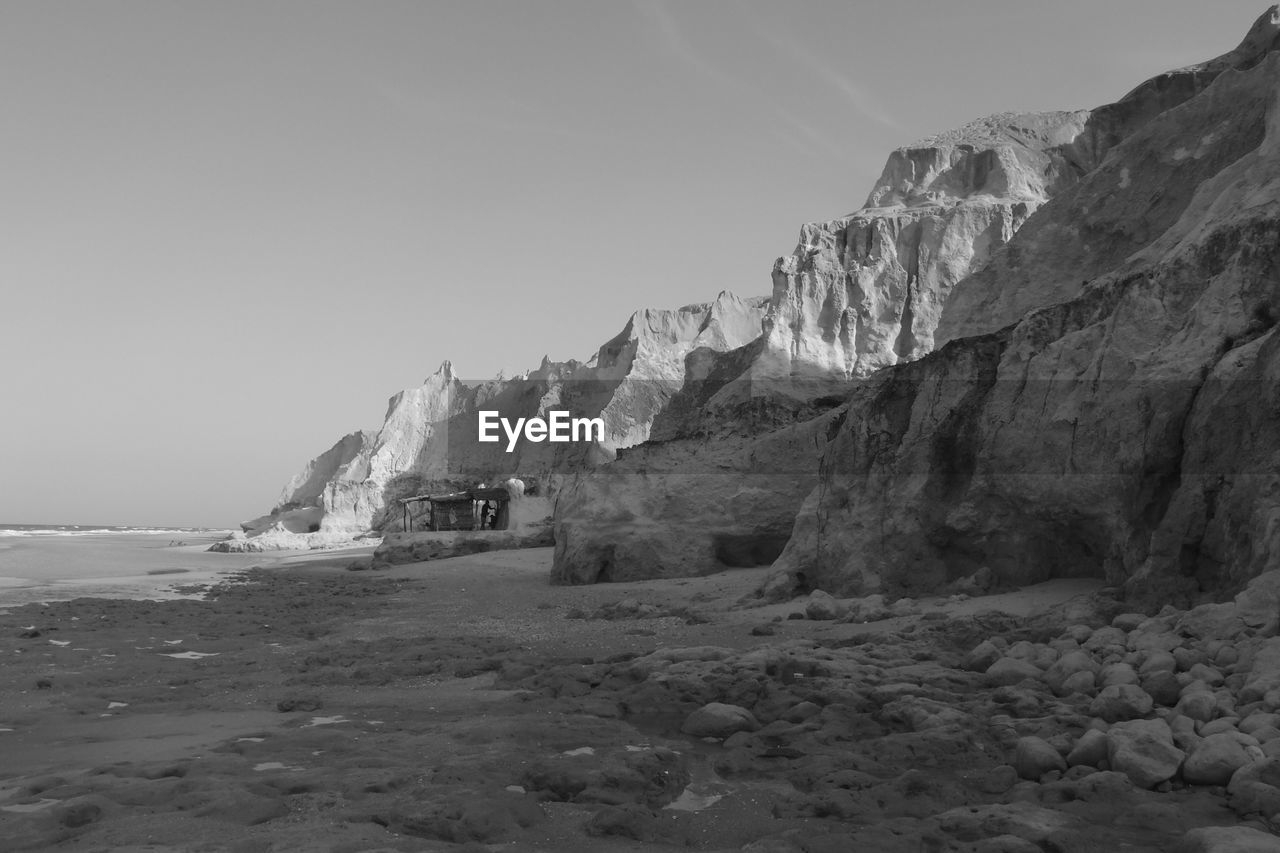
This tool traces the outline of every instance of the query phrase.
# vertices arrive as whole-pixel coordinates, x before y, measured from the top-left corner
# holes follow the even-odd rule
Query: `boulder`
[[[1143,690],[1148,693],[1156,704],[1167,707],[1174,707],[1180,699],[1181,693],[1181,686],[1173,669],[1156,671],[1144,677],[1140,684]]]
[[[1066,771],[1067,763],[1056,749],[1043,739],[1032,736],[1019,738],[1015,750],[1014,767],[1021,778],[1036,782],[1046,773],[1053,771]]]
[[[975,840],[1003,834],[1014,835],[1029,841],[1040,842],[1077,824],[1079,819],[1059,811],[1024,802],[1016,802],[1007,804],[991,804],[960,807],[939,814],[934,818],[942,830],[962,840]]]
[[[1268,712],[1254,712],[1239,723],[1238,728],[1242,733],[1253,734],[1258,730],[1267,727],[1280,728],[1280,714]]]
[[[1086,670],[1074,673],[1061,683],[1060,694],[1066,696],[1078,693],[1092,696],[1096,692],[1095,675],[1091,672]]]
[[[1064,695],[1063,687],[1065,680],[1079,671],[1087,671],[1096,675],[1100,668],[1099,663],[1086,651],[1080,650],[1065,653],[1052,665],[1044,672],[1044,681],[1056,695]]]
[[[1125,774],[1137,787],[1150,788],[1172,778],[1177,772],[1185,756],[1184,752],[1174,745],[1170,728],[1164,721],[1158,720],[1138,720],[1116,723],[1107,732],[1108,759],[1111,769]]]
[[[1177,659],[1170,653],[1163,651],[1149,653],[1140,666],[1138,671],[1140,676],[1145,677],[1152,675],[1158,672],[1177,672]]]
[[[1280,853],[1280,837],[1249,827],[1238,826],[1230,827],[1217,826],[1193,829],[1186,833],[1174,849],[1173,853]]]
[[[1199,638],[1214,638],[1231,641],[1248,629],[1263,637],[1275,636],[1278,627],[1277,620],[1280,615],[1280,570],[1272,570],[1256,576],[1232,602],[1201,605],[1185,613],[1176,625],[1177,630]]]
[[[1138,685],[1140,680],[1138,674],[1130,664],[1119,662],[1103,666],[1097,676],[1097,682],[1100,687],[1104,688],[1116,685]]]
[[[1268,758],[1261,761],[1255,761],[1241,767],[1232,776],[1227,785],[1228,794],[1236,794],[1241,786],[1250,783],[1259,783],[1280,788],[1280,758]]]
[[[1226,785],[1237,770],[1251,761],[1236,733],[1225,732],[1206,736],[1187,756],[1182,769],[1183,778],[1189,783],[1203,785]]]
[[[1002,657],[1001,650],[989,640],[985,640],[969,652],[965,659],[964,665],[967,670],[978,672],[985,672],[998,660]]]
[[[849,608],[845,604],[828,593],[821,590],[813,590],[810,595],[805,605],[805,614],[808,619],[818,621],[830,621],[838,619],[848,614]]]
[[[1260,782],[1243,782],[1235,787],[1235,792],[1230,795],[1228,803],[1231,809],[1243,817],[1257,816],[1266,817],[1273,816],[1280,812],[1280,788]]]
[[[1120,613],[1114,617],[1111,622],[1111,626],[1125,632],[1130,632],[1136,629],[1146,621],[1148,617],[1145,614],[1137,612]]]
[[[694,711],[687,717],[681,729],[683,733],[695,737],[726,738],[740,731],[755,731],[760,727],[758,722],[748,709],[735,705],[713,702]]]
[[[1187,671],[1193,666],[1198,663],[1203,663],[1207,661],[1207,657],[1204,652],[1197,648],[1190,648],[1184,646],[1172,649],[1172,653],[1181,671]]]
[[[1136,685],[1126,683],[1105,687],[1097,694],[1090,706],[1090,714],[1111,723],[1144,717],[1152,711],[1153,701],[1149,695]]]
[[[1088,651],[1101,654],[1122,653],[1126,650],[1128,638],[1126,632],[1114,627],[1107,626],[1095,630],[1088,640],[1083,643],[1083,648]]]
[[[1175,707],[1175,712],[1179,714],[1200,722],[1208,722],[1216,716],[1218,707],[1218,697],[1207,690],[1195,690],[1183,695]]]
[[[1067,764],[1073,767],[1082,765],[1097,768],[1108,756],[1108,741],[1105,733],[1095,729],[1090,729],[1082,734],[1066,757]]]
[[[1220,686],[1224,683],[1224,677],[1220,671],[1213,667],[1203,662],[1196,662],[1188,668],[1188,673],[1192,679],[1200,681],[1210,688],[1216,688]]]
[[[1201,738],[1197,732],[1197,722],[1191,718],[1179,715],[1173,715],[1167,719],[1173,736],[1174,743],[1181,749],[1188,752],[1200,743]]]
[[[989,683],[996,685],[1012,685],[1027,679],[1039,679],[1042,674],[1041,670],[1033,664],[1025,660],[1003,656],[987,669],[985,674]]]
[[[1239,738],[1237,724],[1240,720],[1236,717],[1221,717],[1210,722],[1201,724],[1198,732],[1200,736],[1206,738],[1212,735],[1227,732],[1235,733]]]
[[[978,784],[978,789],[988,794],[1003,794],[1017,784],[1020,777],[1016,768],[1011,765],[1006,764],[993,767],[980,777]]]

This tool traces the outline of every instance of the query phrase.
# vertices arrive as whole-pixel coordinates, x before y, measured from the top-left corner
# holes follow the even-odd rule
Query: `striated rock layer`
[[[568,487],[558,512],[556,580],[572,581],[619,575],[608,547],[620,533],[609,517],[630,518],[628,579],[723,569],[708,542],[739,522],[738,533],[799,511],[779,566],[804,584],[853,592],[888,587],[928,588],[985,569],[984,576],[1017,583],[1064,575],[1106,575],[1118,581],[1160,576],[1174,566],[1189,589],[1235,583],[1257,572],[1270,553],[1270,516],[1249,507],[1269,487],[1263,407],[1256,386],[1268,379],[1265,336],[1276,313],[1267,242],[1274,220],[1271,158],[1277,13],[1261,17],[1238,48],[1214,60],[1151,78],[1116,103],[1090,111],[995,116],[895,151],[863,210],[831,222],[805,226],[796,252],[778,261],[761,341],[688,368],[702,377],[742,369],[680,412],[678,397],[654,432],[669,440],[634,463],[643,500],[617,486],[629,469],[587,472]],[[821,465],[806,473],[797,465],[756,518],[666,512],[657,499],[735,469],[702,446],[709,435],[759,432],[760,420],[739,421],[745,411],[790,409],[799,417],[853,392],[828,434],[820,430]],[[806,476],[812,488],[800,507],[795,492]],[[732,495],[727,486],[709,490],[709,501]],[[763,433],[741,446],[768,446]]]
[[[1133,130],[1069,191],[1041,208],[990,267],[959,285],[938,336],[989,330],[957,339],[918,362],[881,371],[854,391],[822,462],[820,485],[810,495],[778,567],[824,589],[929,588],[987,567],[1001,581],[1023,583],[1070,575],[1098,575],[1167,601],[1237,588],[1280,559],[1280,345],[1274,329],[1280,306],[1280,111],[1279,16],[1274,8],[1259,20],[1241,47],[1217,61],[1155,78],[1120,104],[1151,98],[1162,107],[1174,92],[1188,95]]]
[[[584,473],[563,488],[557,502],[554,531],[556,551],[551,578],[554,583],[587,583],[698,575],[729,567],[771,565],[788,540],[797,508],[813,485],[813,472],[825,442],[827,419],[819,417],[792,426],[751,435],[725,434],[641,446],[625,452],[616,462]]]
[[[795,252],[777,261],[761,339],[729,352],[693,351],[686,357],[684,391],[669,401],[651,429],[659,442],[602,469],[586,470],[566,484],[557,511],[555,581],[570,583],[680,576],[771,562],[786,539],[805,495],[814,487],[827,424],[825,419],[801,427],[793,425],[832,407],[849,392],[851,380],[931,351],[941,312],[957,282],[984,265],[1052,194],[1074,181],[1081,171],[1068,151],[1089,118],[1089,112],[997,115],[893,152],[865,206],[847,218],[805,225]]]

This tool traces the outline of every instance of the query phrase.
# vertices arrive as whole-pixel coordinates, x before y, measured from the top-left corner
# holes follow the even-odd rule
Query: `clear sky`
[[[837,217],[861,206],[890,149],[994,111],[1090,108],[1116,99],[1150,75],[1227,52],[1267,5],[1261,2],[1168,0],[801,2],[538,0],[432,2],[9,0],[0,17],[0,522],[232,525],[269,509],[287,478],[348,431],[378,426],[391,393],[419,383],[447,358],[468,379],[535,367],[541,357],[586,358],[639,307],[672,307],[713,298],[720,290],[766,295],[773,259],[790,251],[802,222]]]

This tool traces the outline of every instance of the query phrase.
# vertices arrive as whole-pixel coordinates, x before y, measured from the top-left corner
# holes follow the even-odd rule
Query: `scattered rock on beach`
[[[1107,730],[1108,760],[1112,769],[1125,774],[1136,785],[1143,788],[1151,788],[1172,778],[1177,772],[1185,756],[1184,752],[1174,745],[1172,731],[1162,719],[1119,722]]]
[[[1280,853],[1280,839],[1276,836],[1251,827],[1226,827],[1218,826],[1193,829],[1186,833],[1174,849],[1172,853]]]
[[[1250,758],[1241,739],[1247,737],[1234,732],[1223,732],[1205,737],[1188,755],[1182,769],[1183,778],[1189,783],[1203,785],[1226,785],[1238,769],[1249,763]]]
[[[742,731],[755,731],[760,725],[750,711],[745,708],[736,705],[714,702],[705,705],[689,715],[682,726],[680,731],[695,737],[725,738]]]
[[[805,614],[810,620],[826,621],[839,619],[845,616],[849,611],[848,606],[828,593],[821,590],[814,590],[810,595],[805,607]]]
[[[1019,739],[1017,744],[1014,765],[1019,777],[1035,782],[1051,771],[1066,771],[1067,763],[1059,752],[1047,742],[1039,737],[1028,736]]]
[[[1093,700],[1089,709],[1090,714],[1112,723],[1144,717],[1152,711],[1153,699],[1138,686],[1128,683],[1122,683],[1104,687]]]
[[[318,697],[310,695],[287,696],[276,703],[277,710],[283,713],[296,712],[313,712],[318,710],[324,705]]]

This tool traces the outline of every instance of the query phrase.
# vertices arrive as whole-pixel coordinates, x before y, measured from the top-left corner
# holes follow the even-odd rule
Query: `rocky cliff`
[[[955,285],[987,262],[1043,203],[1082,174],[1070,150],[1091,115],[1086,112],[996,115],[894,151],[863,208],[841,219],[804,225],[796,251],[777,261],[761,338],[733,351],[690,351],[685,360],[685,383],[651,428],[661,443],[605,468],[583,472],[567,484],[557,509],[555,581],[571,583],[708,573],[729,565],[759,565],[775,559],[804,497],[817,482],[817,465],[825,439],[825,421],[799,429],[803,443],[767,434],[827,411],[849,392],[850,383],[886,366],[920,357],[933,349],[934,331]],[[729,553],[724,542],[754,543],[744,551]],[[750,479],[750,501],[742,499],[744,477]],[[768,475],[751,467],[767,457]]]
[[[661,443],[629,455],[606,468],[584,470],[567,483],[557,507],[555,582],[574,583],[702,574],[730,566],[768,564],[777,556],[804,498],[817,482],[817,468],[827,429],[825,420],[798,426],[848,394],[850,383],[886,366],[914,359],[932,350],[935,327],[954,287],[1007,243],[1038,207],[1082,173],[1066,152],[1087,122],[1088,112],[997,115],[893,152],[865,207],[845,218],[803,226],[798,249],[776,263],[762,337],[733,351],[687,350],[681,393],[670,400],[651,428]]]
[[[952,342],[917,362],[883,370],[855,389],[824,454],[819,484],[809,496],[778,566],[807,585],[847,591],[931,588],[987,567],[997,580],[1022,584],[1064,575],[1102,575],[1136,595],[1187,601],[1238,587],[1280,558],[1280,443],[1280,347],[1274,327],[1280,312],[1280,54],[1276,54],[1280,16],[1274,7],[1255,25],[1240,48],[1210,63],[1155,78],[1102,114],[1127,116],[1095,167],[1036,213],[985,270],[959,284],[937,333]]]
[[[351,433],[308,464],[287,486],[272,512],[242,525],[251,534],[274,528],[299,533],[315,530],[327,536],[398,527],[401,515],[393,499],[420,492],[521,475],[545,481],[572,469],[613,459],[615,451],[647,440],[652,422],[685,381],[685,356],[694,351],[708,352],[739,348],[760,336],[765,298],[745,299],[724,291],[714,301],[670,310],[647,309],[634,313],[620,333],[604,344],[588,362],[543,360],[540,366],[508,381],[464,382],[447,361],[421,385],[393,395],[379,430]],[[523,443],[510,455],[499,446],[475,442],[477,409],[494,408],[515,416],[543,415],[548,409],[568,407],[578,415],[604,418],[605,440],[587,449]]]
[[[934,586],[987,567],[1001,580],[1022,581],[1067,574],[1106,574],[1121,581],[1160,573],[1154,551],[1179,551],[1182,570],[1210,585],[1257,569],[1214,567],[1225,520],[1207,524],[1228,493],[1247,503],[1258,483],[1199,496],[1182,467],[1194,402],[1245,391],[1231,382],[1204,393],[1204,378],[1223,371],[1218,361],[1264,332],[1274,312],[1265,295],[1267,260],[1261,256],[1270,216],[1267,117],[1277,87],[1271,75],[1278,19],[1273,9],[1258,21],[1238,48],[1210,62],[1157,76],[1112,104],[1090,111],[998,115],[894,151],[863,209],[842,219],[804,226],[797,250],[777,262],[763,337],[749,348],[688,363],[690,372],[713,377],[728,364],[743,368],[736,380],[716,381],[667,428],[654,427],[669,443],[604,470],[585,473],[567,488],[558,514],[556,580],[576,582],[608,576],[638,577],[713,571],[728,564],[714,556],[716,537],[774,527],[777,516],[799,513],[779,566],[798,584],[846,591]],[[660,500],[692,489],[701,472],[711,484],[733,466],[699,447],[712,435],[753,434],[738,449],[767,445],[788,399],[798,417],[853,394],[838,413],[822,415],[830,430],[814,429],[814,468],[806,472],[799,456],[753,518],[727,512],[718,526],[706,514],[658,511]],[[632,517],[625,562],[617,560],[615,517]],[[734,494],[727,484],[700,490],[710,504]],[[1202,444],[1196,470],[1223,458]],[[801,506],[798,484],[806,479],[814,486]],[[1258,375],[1264,368],[1251,362],[1238,371]],[[1197,415],[1214,424],[1211,407]]]
[[[863,209],[843,218],[804,226],[795,252],[778,260],[773,271],[773,293],[765,323],[767,343],[751,372],[754,378],[789,380],[824,377],[846,380],[931,352],[942,312],[958,282],[984,266],[1039,206],[1078,178],[1081,168],[1072,145],[1088,123],[1088,111],[996,115],[893,151]]]

